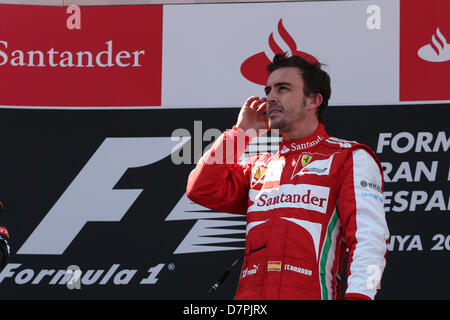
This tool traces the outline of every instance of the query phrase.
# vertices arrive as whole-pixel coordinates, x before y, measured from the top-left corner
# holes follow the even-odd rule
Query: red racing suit
[[[322,123],[312,135],[295,141],[281,141],[277,154],[258,154],[250,156],[244,163],[238,163],[238,159],[242,156],[249,141],[242,129],[235,128],[225,132],[217,139],[210,150],[205,153],[189,176],[186,195],[193,201],[215,211],[247,215],[245,256],[235,299],[341,299],[340,275],[347,250],[348,254],[346,299],[373,299],[377,291],[377,285],[384,269],[389,233],[385,218],[383,193],[383,171],[378,159],[371,149],[364,145],[331,137],[326,133]]]

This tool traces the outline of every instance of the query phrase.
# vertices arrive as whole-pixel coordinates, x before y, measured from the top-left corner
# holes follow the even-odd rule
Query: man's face
[[[270,129],[279,129],[280,133],[285,133],[290,131],[295,125],[300,125],[307,115],[306,108],[306,98],[303,93],[304,83],[299,69],[294,67],[283,67],[273,71],[269,76],[265,90],[268,102],[267,110],[268,124]]]

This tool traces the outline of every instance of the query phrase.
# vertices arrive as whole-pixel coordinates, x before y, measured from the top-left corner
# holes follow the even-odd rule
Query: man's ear
[[[317,108],[321,105],[323,100],[323,96],[319,93],[316,94],[312,93],[307,99],[308,103],[307,106],[307,110],[317,110]]]

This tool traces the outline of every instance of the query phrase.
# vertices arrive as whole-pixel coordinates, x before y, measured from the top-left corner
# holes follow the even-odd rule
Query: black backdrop
[[[113,188],[118,190],[129,189],[143,190],[119,221],[88,222],[62,253],[44,254],[39,252],[41,243],[34,243],[35,254],[20,254],[20,249],[91,158],[107,138],[137,138],[170,137],[175,129],[184,128],[190,132],[194,142],[195,121],[201,121],[202,134],[209,128],[228,129],[233,125],[238,113],[238,108],[214,109],[90,110],[36,110],[0,109],[0,135],[2,139],[0,174],[0,195],[6,209],[0,222],[8,228],[11,238],[11,255],[9,263],[0,275],[0,299],[231,299],[235,291],[241,265],[236,266],[227,280],[214,295],[208,295],[209,287],[241,253],[243,249],[182,253],[174,253],[198,221],[225,221],[232,225],[226,228],[221,223],[215,228],[210,228],[210,246],[244,247],[243,234],[220,235],[223,230],[244,231],[243,217],[215,217],[209,220],[206,212],[204,218],[166,219],[185,194],[186,179],[194,163],[174,165],[169,154],[160,160],[151,164],[127,169]],[[398,181],[385,183],[389,208],[386,214],[391,236],[386,267],[377,299],[448,299],[450,280],[450,252],[449,146],[448,121],[450,114],[450,104],[370,106],[342,106],[329,108],[326,123],[328,133],[340,138],[362,142],[377,150],[380,133],[391,133],[391,141],[397,134],[397,149],[408,146],[408,137],[417,137],[420,132],[431,133],[430,152],[415,152],[416,143],[408,152],[398,153],[388,145],[378,152],[380,162],[392,164],[389,179]],[[67,269],[71,265],[77,265],[84,274],[90,269],[92,284],[86,279],[79,289],[69,289],[64,282],[59,282],[54,278],[58,271]],[[433,161],[437,162],[435,177],[431,182],[423,173],[414,181],[417,163],[421,162],[430,170]],[[44,236],[53,241],[59,241],[58,224]],[[214,243],[214,231],[221,238],[230,238],[230,243]],[[114,149],[107,159],[118,157],[128,150]],[[413,182],[409,181],[406,165],[396,174],[402,162],[408,162]],[[190,214],[193,204],[184,204],[184,213]],[[411,207],[413,194],[419,204]],[[93,187],[87,194],[96,195],[97,190]],[[141,279],[151,279],[149,284],[141,284]],[[75,201],[83,203],[86,199],[79,197]],[[96,282],[94,275],[103,271]],[[211,142],[203,140],[202,148]],[[196,152],[191,142],[192,155]]]

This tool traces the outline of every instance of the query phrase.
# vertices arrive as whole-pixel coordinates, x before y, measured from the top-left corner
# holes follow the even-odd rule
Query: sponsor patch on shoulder
[[[333,160],[334,154],[324,159],[320,159],[320,158],[316,160],[315,156],[311,154],[302,154],[299,158],[290,178],[292,179],[298,175],[308,174],[323,175],[329,175],[331,165]],[[311,160],[314,159],[314,161]]]
[[[332,144],[336,144],[340,146],[342,148],[351,148],[355,142],[356,143],[358,142],[354,141],[350,141],[334,137],[330,137],[326,139],[327,142]]]

